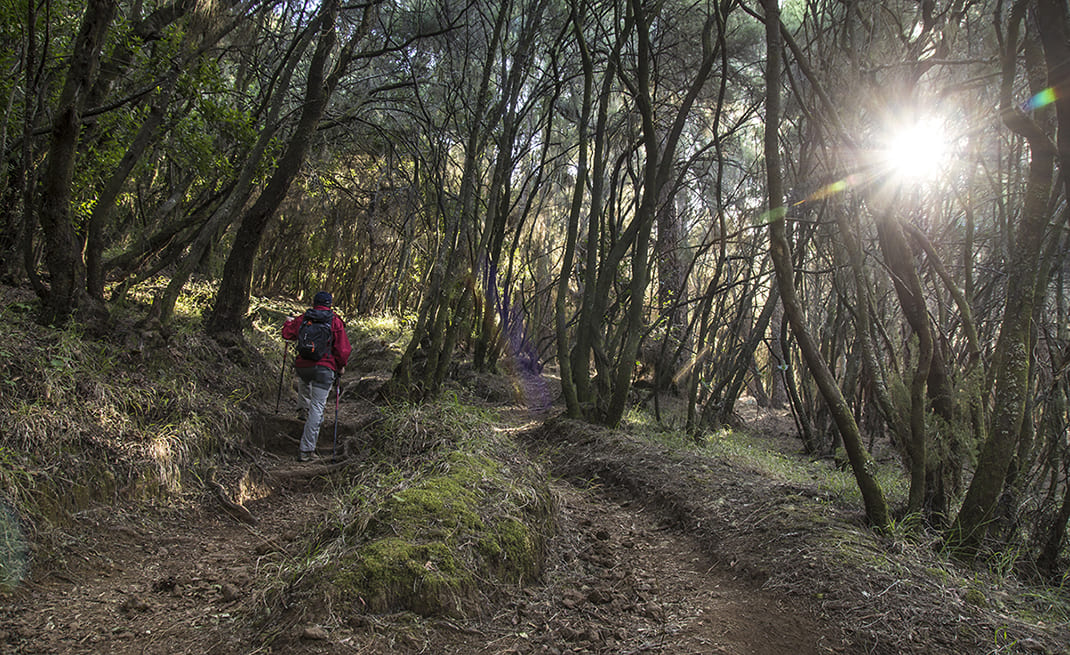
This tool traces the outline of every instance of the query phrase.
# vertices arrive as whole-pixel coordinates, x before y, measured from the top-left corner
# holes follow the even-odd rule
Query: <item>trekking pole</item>
[[[339,398],[340,392],[339,375],[336,375],[335,380],[335,387],[336,407],[334,423],[334,432],[332,450],[332,459],[337,458],[337,444],[338,422]]]
[[[278,414],[281,400],[281,394],[285,372],[288,348],[285,340],[283,340],[283,358],[280,370],[280,378],[278,390],[275,414]]]

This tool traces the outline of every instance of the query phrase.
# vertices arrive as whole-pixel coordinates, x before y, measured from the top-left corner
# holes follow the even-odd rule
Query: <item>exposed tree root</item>
[[[214,490],[217,498],[223,506],[226,512],[237,520],[250,525],[256,525],[259,521],[250,511],[240,504],[232,500],[224,487],[215,478],[215,470],[211,469],[208,474],[207,485]]]

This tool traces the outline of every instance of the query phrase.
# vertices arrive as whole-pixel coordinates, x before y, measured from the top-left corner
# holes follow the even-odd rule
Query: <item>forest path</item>
[[[683,653],[787,655],[829,652],[826,629],[783,597],[760,589],[758,580],[714,563],[697,540],[664,525],[664,518],[643,507],[640,500],[614,490],[554,480],[558,511],[557,534],[551,539],[543,580],[515,591],[510,601],[482,617],[465,622],[396,616],[367,616],[362,628],[352,629],[344,622],[294,627],[299,638],[285,646],[286,653],[469,653],[476,654]],[[91,538],[72,539],[64,561],[20,588],[0,609],[0,652],[21,654],[84,653],[148,654],[181,653],[280,653],[239,618],[260,608],[265,600],[254,592],[253,580],[274,575],[268,555],[282,551],[299,558],[302,531],[314,529],[331,509],[329,478],[302,474],[323,469],[323,464],[299,464],[286,454],[269,455],[258,462],[272,485],[245,491],[257,497],[244,504],[258,520],[255,526],[237,521],[204,493],[191,503],[148,514],[104,509],[82,517]],[[532,415],[521,410],[504,413],[505,429],[519,431]],[[342,429],[346,427],[346,399],[343,393]],[[283,422],[291,432],[300,424],[290,419]],[[320,443],[330,449],[330,433]]]

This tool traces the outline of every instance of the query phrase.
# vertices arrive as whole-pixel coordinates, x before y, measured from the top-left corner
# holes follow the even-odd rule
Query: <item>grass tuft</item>
[[[135,322],[146,314],[154,283],[135,289],[121,307],[114,310],[111,333],[89,336],[77,322],[61,329],[36,324],[36,300],[21,289],[1,287],[0,320],[10,327],[0,335],[0,379],[4,380],[0,403],[0,497],[37,532],[21,536],[34,544],[35,557],[42,561],[50,556],[49,535],[54,527],[67,525],[78,512],[119,501],[180,493],[186,490],[185,475],[242,440],[248,432],[244,401],[251,396],[266,394],[265,377],[256,356],[223,348],[200,331],[200,314],[211,294],[206,286],[193,285],[167,334],[146,335]],[[15,535],[12,520],[2,520],[0,542]],[[9,579],[21,578],[27,571],[3,574]],[[232,364],[240,358],[246,366]]]
[[[371,454],[340,492],[336,508],[299,557],[283,562],[277,588],[268,592],[269,624],[285,624],[286,607],[331,607],[337,615],[356,617],[367,612],[408,611],[423,615],[477,616],[500,585],[525,584],[538,576],[544,562],[546,542],[553,528],[553,504],[545,473],[530,462],[511,439],[493,429],[497,417],[484,409],[465,405],[448,395],[436,402],[396,405],[385,409],[386,419],[367,437]]]

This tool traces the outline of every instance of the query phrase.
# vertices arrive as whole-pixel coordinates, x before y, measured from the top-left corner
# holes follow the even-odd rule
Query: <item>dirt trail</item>
[[[698,542],[666,527],[635,499],[611,495],[607,490],[554,482],[560,517],[542,581],[515,592],[509,602],[467,622],[397,615],[365,617],[362,629],[347,628],[343,622],[295,627],[296,637],[283,649],[262,644],[262,638],[237,618],[257,609],[262,600],[253,591],[256,578],[275,575],[266,555],[280,550],[297,557],[301,531],[314,527],[327,512],[330,501],[324,478],[291,477],[304,467],[281,453],[260,458],[265,473],[283,475],[263,497],[245,503],[259,523],[250,526],[231,517],[205,493],[190,505],[151,514],[104,510],[87,515],[78,531],[90,537],[71,544],[62,567],[36,577],[4,602],[0,615],[0,651],[7,653],[370,653],[445,653],[516,654],[615,653],[805,654],[834,651],[824,640],[825,629],[782,597],[759,590],[757,582],[714,565]]]
[[[693,540],[665,527],[632,500],[615,498],[599,490],[585,490],[562,482],[555,487],[560,503],[560,531],[553,541],[554,555],[543,584],[533,587],[489,619],[466,629],[464,636],[439,644],[449,647],[427,652],[484,653],[683,653],[787,655],[826,652],[818,626],[775,595],[757,590],[754,585],[716,567]]]

